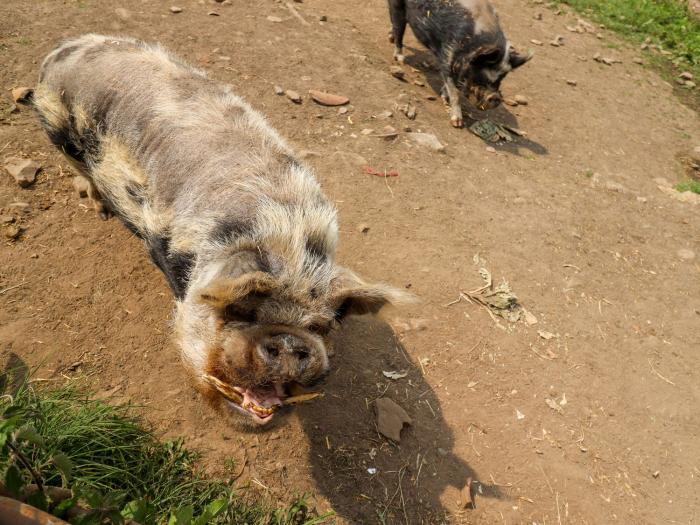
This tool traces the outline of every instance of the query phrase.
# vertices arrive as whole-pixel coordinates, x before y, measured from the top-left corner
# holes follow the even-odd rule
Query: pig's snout
[[[491,93],[486,96],[482,101],[483,109],[493,109],[499,106],[502,102],[502,97],[500,93],[496,92],[495,93]]]
[[[285,381],[298,381],[304,378],[311,370],[319,365],[323,368],[323,364],[327,359],[323,348],[290,334],[280,334],[262,341],[258,346],[258,354],[264,366],[270,375]]]

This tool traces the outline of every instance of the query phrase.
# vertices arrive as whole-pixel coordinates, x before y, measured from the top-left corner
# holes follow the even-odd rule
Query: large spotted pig
[[[301,162],[265,119],[226,86],[215,82],[160,47],[129,39],[89,34],[63,43],[45,58],[32,100],[48,136],[90,183],[89,194],[103,218],[114,214],[144,241],[154,263],[162,270],[176,298],[175,334],[184,362],[200,391],[214,404],[230,407],[260,424],[268,422],[296,383],[307,384],[322,376],[329,366],[328,333],[348,314],[376,313],[383,305],[402,299],[403,293],[387,286],[369,284],[334,261],[338,234],[336,211],[323,194],[311,170]]]
[[[521,66],[531,58],[531,54],[521,55],[511,47],[502,30],[495,10],[488,0],[388,0],[392,27],[392,39],[395,45],[394,58],[400,62],[404,61],[403,48],[403,38],[407,22],[417,39],[437,56],[444,85],[442,91],[443,99],[450,104],[451,122],[455,127],[462,127],[463,119],[459,92],[464,93],[475,106],[482,110],[495,108],[501,103],[500,84],[510,71]]]

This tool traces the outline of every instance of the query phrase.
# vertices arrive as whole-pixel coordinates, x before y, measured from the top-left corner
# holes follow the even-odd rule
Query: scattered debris
[[[284,93],[288,99],[294,103],[298,104],[302,104],[302,99],[301,95],[297,92],[292,90],[285,90]]]
[[[27,159],[15,157],[9,157],[5,162],[4,167],[9,174],[12,175],[15,180],[20,187],[25,188],[34,183],[36,179],[36,175],[40,168],[40,165],[30,159]]]
[[[494,286],[491,274],[487,269],[483,267],[479,269],[479,273],[485,284],[477,289],[467,292],[460,292],[459,297],[445,306],[449,306],[463,300],[483,306],[495,321],[495,314],[511,322],[516,322],[521,319],[524,310],[519,303],[517,298],[510,289],[508,282],[504,279],[500,285]]]
[[[530,311],[523,309],[524,321],[525,319],[526,324],[531,325],[537,324],[538,322],[537,318]]]
[[[406,133],[406,137],[417,144],[421,146],[427,147],[435,151],[440,152],[445,152],[445,145],[442,144],[434,134],[415,132],[409,132],[411,133]]]
[[[522,136],[523,132],[509,126],[496,123],[488,119],[475,121],[469,128],[470,131],[481,138],[489,142],[497,142],[502,141],[509,142],[513,142],[514,140],[513,134],[520,136]]]
[[[531,39],[530,42],[535,45],[542,46],[543,44],[543,42],[535,39]]]
[[[568,85],[575,86],[577,85],[577,81],[572,79],[565,80]]]
[[[14,87],[11,92],[12,98],[14,103],[24,104],[28,103],[33,93],[33,89],[28,87]]]
[[[554,47],[559,47],[564,45],[564,37],[560,35],[557,35],[551,42],[550,40],[550,45]]]
[[[529,101],[528,100],[524,95],[518,94],[514,96],[513,100],[519,105],[528,105]]]
[[[317,90],[309,90],[309,93],[312,99],[319,104],[326,106],[339,106],[343,105],[348,104],[350,100],[346,96],[328,93]]]
[[[538,334],[542,339],[549,340],[553,339],[558,337],[559,336],[555,334],[547,331],[542,330],[538,330]]]
[[[371,175],[385,178],[392,177],[398,177],[399,173],[396,171],[385,171],[387,170],[382,171],[376,170],[368,166],[364,166],[363,169],[364,173]]]
[[[280,95],[280,96],[285,94],[285,90],[280,86],[279,85],[275,85],[274,87],[274,91],[276,95]]]
[[[176,6],[171,6],[170,9],[169,9],[171,13],[176,14],[181,13],[183,10],[183,8]]]
[[[284,22],[283,21],[283,19],[279,17],[271,15],[269,16],[266,17],[266,18],[269,22],[278,23]]]
[[[387,371],[382,371],[383,375],[388,378],[393,380],[397,380],[403,378],[407,376],[407,372]]]
[[[545,398],[545,402],[549,408],[550,408],[558,413],[562,414],[563,410],[561,406],[554,400],[550,398]]]
[[[385,397],[375,400],[376,418],[377,426],[379,433],[396,442],[400,442],[400,433],[405,423],[411,426],[412,420],[401,406],[397,404],[390,398]]]
[[[347,107],[341,107],[338,109],[338,113],[342,115],[348,113],[348,111],[349,111]]]
[[[521,420],[525,418],[525,415],[517,409],[516,410],[516,418],[517,420]]]
[[[368,467],[370,468],[367,468],[367,472],[371,475],[375,475],[378,471],[377,468],[372,467]]]
[[[611,66],[616,63],[621,63],[622,61],[618,59],[615,59],[607,57],[603,57],[600,53],[596,53],[593,57],[593,59],[597,62],[602,63],[606,65]]]
[[[369,225],[368,225],[365,223],[360,223],[357,227],[357,231],[361,233],[368,233],[368,232],[370,229]]]
[[[390,67],[390,72],[393,77],[398,79],[402,81],[405,81],[405,73],[403,69],[399,66],[395,65]]]

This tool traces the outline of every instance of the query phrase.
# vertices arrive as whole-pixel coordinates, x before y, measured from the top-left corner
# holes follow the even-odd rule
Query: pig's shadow
[[[406,56],[405,64],[422,71],[431,89],[439,96],[442,89],[443,83],[435,57],[426,50],[405,46],[404,49],[410,51]],[[463,129],[467,130],[474,122],[487,118],[495,122],[512,128],[519,129],[517,118],[503,104],[494,110],[480,111],[462,99],[462,106],[465,124]],[[548,155],[548,151],[544,146],[523,136],[514,136],[514,142],[501,141],[496,143],[489,142],[482,139],[485,143],[501,151],[521,156],[520,149],[524,148],[538,155]],[[446,124],[449,119],[445,119]],[[506,77],[505,82],[509,81]]]
[[[438,523],[447,513],[463,508],[465,496],[458,492],[472,479],[472,492],[478,506],[481,497],[503,498],[497,487],[481,484],[473,469],[453,452],[453,431],[443,417],[440,402],[430,386],[424,381],[420,366],[411,360],[389,326],[378,319],[363,317],[350,320],[335,338],[336,353],[333,359],[333,369],[324,386],[326,396],[321,405],[310,404],[299,407],[299,415],[310,441],[310,462],[317,487],[330,502],[337,514],[352,523]],[[402,430],[400,444],[395,444],[377,432],[373,401],[380,397],[389,397],[405,409],[414,422]],[[450,509],[443,508],[439,497],[451,485]],[[405,377],[395,380],[384,377],[383,371],[407,372]]]

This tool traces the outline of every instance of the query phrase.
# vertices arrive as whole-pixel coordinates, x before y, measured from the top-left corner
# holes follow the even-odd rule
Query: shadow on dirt
[[[453,431],[443,418],[438,398],[423,378],[420,365],[410,360],[388,324],[373,318],[356,318],[348,322],[337,336],[337,352],[333,360],[333,371],[327,379],[324,389],[327,394],[321,407],[305,406],[299,413],[311,444],[310,462],[315,481],[321,492],[331,503],[338,515],[353,523],[411,523],[439,522],[448,513],[464,507],[465,501],[459,501],[459,491],[472,479],[472,494],[478,503],[480,497],[504,498],[496,487],[479,483],[475,471],[453,452]],[[402,406],[413,420],[412,426],[403,428],[399,445],[378,434],[374,413],[374,401],[381,397],[389,397]],[[402,371],[407,373],[406,377],[396,380],[387,379],[381,371]],[[450,485],[452,498],[448,510],[441,502],[440,497]]]
[[[29,376],[30,371],[28,366],[24,360],[11,350],[11,346],[7,346],[0,354],[0,394],[6,394],[14,396],[26,382]]]
[[[405,46],[410,52],[406,58],[406,64],[421,71],[431,89],[439,96],[442,90],[443,82],[439,72],[436,59],[429,51]],[[488,118],[493,121],[511,128],[519,129],[517,118],[503,104],[495,109],[487,111],[480,111],[462,99],[462,105],[465,123],[464,130],[475,137],[468,129],[474,122]],[[481,139],[484,143],[493,147],[500,151],[506,152],[515,155],[522,156],[521,150],[525,149],[536,155],[548,155],[548,149],[537,142],[523,136],[514,136],[514,142],[499,141],[495,143]],[[509,82],[506,77],[505,82]],[[445,122],[449,121],[446,117]]]

